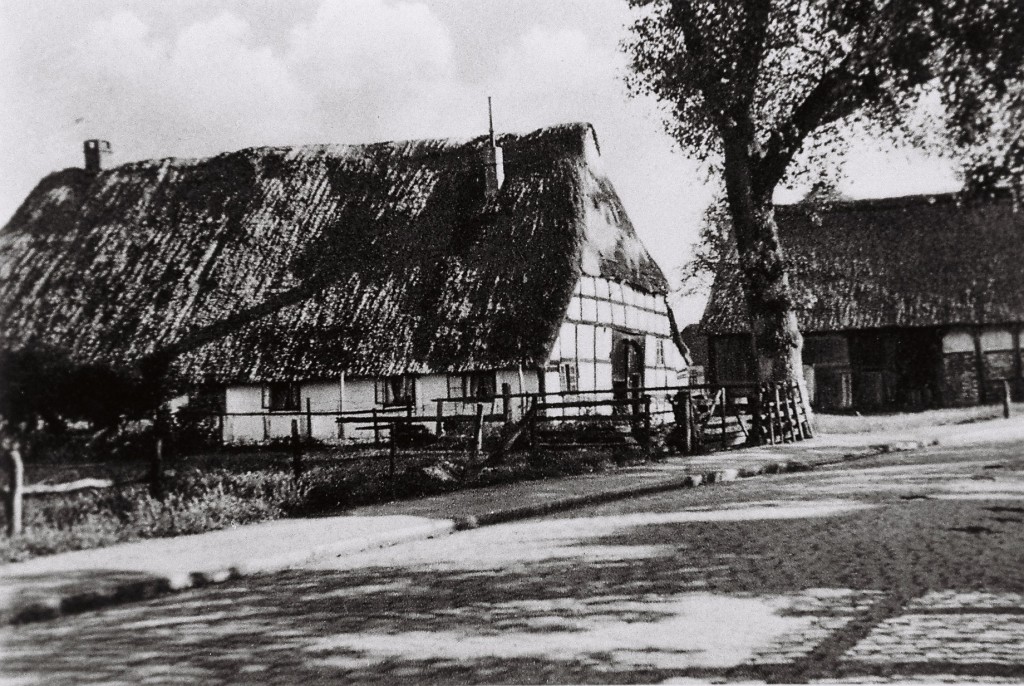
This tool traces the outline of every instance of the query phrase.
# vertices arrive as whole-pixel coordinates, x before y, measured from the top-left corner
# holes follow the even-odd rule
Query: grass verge
[[[337,513],[352,507],[497,484],[604,471],[622,463],[642,459],[642,452],[562,451],[533,455],[514,453],[502,464],[482,469],[469,466],[464,453],[404,453],[392,477],[385,451],[336,452],[323,450],[305,455],[303,475],[296,481],[292,475],[289,455],[283,452],[213,453],[181,458],[167,473],[164,499],[154,499],[137,479],[145,472],[145,463],[134,462],[29,465],[30,483],[96,476],[110,477],[125,484],[107,489],[25,499],[23,535],[0,539],[0,562],[16,562],[40,556],[150,538],[192,534],[291,516],[313,516]]]

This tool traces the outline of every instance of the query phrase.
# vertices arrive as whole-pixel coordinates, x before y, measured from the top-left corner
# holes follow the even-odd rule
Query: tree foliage
[[[50,428],[60,430],[66,421],[86,421],[99,428],[115,427],[122,417],[137,418],[153,410],[158,404],[158,390],[139,376],[100,365],[81,365],[53,349],[39,348],[14,351],[0,351],[0,416],[13,425],[32,429],[40,419]]]
[[[1019,182],[1021,176],[1024,98],[1024,4],[1016,0],[629,0],[640,12],[626,46],[633,60],[630,84],[635,92],[653,94],[669,107],[668,129],[685,150],[718,169],[723,161],[723,140],[730,132],[750,139],[757,193],[769,193],[783,180],[798,152],[829,154],[843,131],[856,124],[913,142],[922,142],[920,105],[927,95],[942,108],[932,123],[944,127],[944,141],[967,166],[966,172],[983,169],[988,177]]]
[[[667,107],[666,127],[685,151],[722,176],[732,240],[738,257],[763,380],[801,381],[801,343],[785,261],[774,218],[773,191],[807,166],[797,163],[833,155],[846,132],[857,129],[881,132],[917,145],[928,142],[925,129],[939,127],[943,152],[959,158],[970,186],[982,190],[1013,182],[1019,190],[1024,156],[1022,137],[1024,42],[1024,4],[1018,0],[628,0],[638,13],[625,47],[632,59],[631,86],[635,93],[653,95]]]

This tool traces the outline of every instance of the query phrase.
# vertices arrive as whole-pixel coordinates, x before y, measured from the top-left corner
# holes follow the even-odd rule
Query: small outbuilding
[[[1024,217],[1009,198],[970,201],[954,194],[778,206],[776,213],[782,245],[789,260],[799,325],[804,337],[805,376],[813,405],[820,410],[914,409],[996,402],[1003,397],[1006,380],[1015,399],[1024,397],[1022,374],[1022,324],[1024,320]],[[709,343],[709,376],[715,382],[756,381],[753,340],[735,260],[724,263],[717,276],[700,326]]]
[[[519,135],[485,136],[465,141],[439,140],[247,149],[196,160],[166,159],[61,171],[44,178],[0,234],[0,345],[12,350],[42,344],[82,362],[129,366],[162,356],[169,360],[167,376],[186,393],[213,397],[226,417],[222,437],[229,442],[257,442],[287,436],[291,421],[307,409],[317,413],[308,429],[314,438],[331,442],[359,438],[360,428],[336,423],[328,414],[404,405],[419,415],[432,414],[436,398],[491,398],[506,382],[514,393],[673,385],[684,364],[668,305],[666,278],[641,243],[604,169],[595,132],[589,124],[568,124]]]

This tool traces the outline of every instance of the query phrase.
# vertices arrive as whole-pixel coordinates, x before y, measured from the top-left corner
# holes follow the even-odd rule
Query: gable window
[[[574,392],[579,390],[579,379],[577,363],[574,361],[561,362],[559,367],[560,383],[561,390],[564,392]]]
[[[415,377],[411,375],[396,375],[377,379],[376,384],[376,403],[384,405],[415,405]]]
[[[262,407],[271,411],[299,411],[301,406],[300,384],[292,382],[274,382],[263,386],[262,399]]]

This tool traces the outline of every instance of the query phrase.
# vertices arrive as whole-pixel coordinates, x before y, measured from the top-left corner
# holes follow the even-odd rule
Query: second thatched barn
[[[790,261],[799,325],[804,335],[805,377],[817,409],[914,409],[994,402],[1003,397],[1005,379],[1016,399],[1024,396],[1021,353],[1024,316],[1024,214],[1017,212],[1009,199],[967,202],[955,194],[784,206],[776,209],[781,240]],[[710,377],[717,382],[754,381],[753,342],[736,264],[728,263],[718,274],[700,328],[709,339]]]
[[[167,360],[168,377],[192,396],[201,388],[230,415],[223,438],[236,443],[284,437],[297,411],[332,413],[411,404],[419,415],[432,412],[435,397],[490,397],[507,382],[515,393],[669,384],[683,365],[666,300],[666,278],[644,248],[603,169],[595,131],[584,123],[491,138],[247,149],[206,159],[142,161],[102,170],[93,155],[86,169],[68,169],[44,178],[0,234],[0,344],[11,350],[40,346],[60,350],[76,361],[126,367],[159,358]],[[312,435],[324,441],[353,438],[327,414],[314,418]]]

